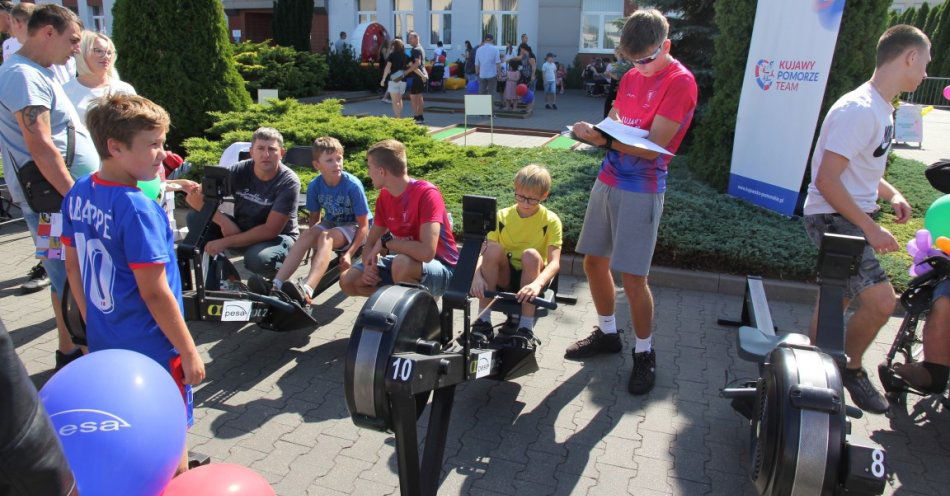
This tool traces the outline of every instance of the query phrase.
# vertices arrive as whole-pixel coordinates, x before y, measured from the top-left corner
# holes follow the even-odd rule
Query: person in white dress
[[[80,118],[84,123],[86,113],[93,100],[108,93],[117,93],[136,94],[135,89],[129,84],[120,80],[114,66],[116,55],[115,47],[111,39],[105,34],[84,30],[80,47],[80,52],[73,57],[76,62],[78,77],[65,84],[64,89],[68,97],[76,108]]]

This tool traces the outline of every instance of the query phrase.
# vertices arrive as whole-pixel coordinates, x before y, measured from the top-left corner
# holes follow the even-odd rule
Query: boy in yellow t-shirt
[[[535,340],[533,334],[535,306],[527,302],[543,293],[544,288],[552,281],[558,272],[562,241],[562,224],[557,215],[540,204],[548,197],[551,186],[551,175],[542,165],[530,164],[518,171],[514,180],[516,205],[498,210],[496,229],[488,235],[474,276],[470,295],[480,298],[479,313],[487,307],[489,300],[483,296],[485,291],[498,289],[517,293],[522,309],[520,321],[514,335],[529,343]],[[485,312],[472,326],[472,336],[476,343],[487,344],[494,336],[490,312]]]

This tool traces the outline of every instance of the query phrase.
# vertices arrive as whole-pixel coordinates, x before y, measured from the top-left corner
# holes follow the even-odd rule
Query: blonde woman
[[[80,53],[75,56],[78,77],[64,85],[64,89],[68,97],[76,108],[81,120],[85,123],[85,115],[92,100],[110,93],[117,93],[136,94],[135,89],[129,84],[120,80],[114,66],[116,55],[115,47],[111,39],[105,34],[84,30],[80,47]]]

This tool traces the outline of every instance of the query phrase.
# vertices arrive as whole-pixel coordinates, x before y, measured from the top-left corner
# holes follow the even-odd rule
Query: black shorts
[[[509,272],[510,276],[509,279],[509,283],[507,288],[500,288],[501,291],[516,293],[521,289],[522,270],[516,269],[512,264],[510,255],[508,259]]]
[[[423,93],[425,86],[422,78],[417,75],[407,81],[409,88],[410,95],[415,95]]]

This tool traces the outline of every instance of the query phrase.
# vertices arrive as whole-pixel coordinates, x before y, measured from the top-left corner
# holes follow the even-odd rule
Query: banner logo
[[[774,80],[775,73],[774,68],[774,62],[766,59],[760,59],[755,66],[755,75],[756,81],[761,89],[765,91],[769,90]]]
[[[816,60],[780,60],[760,59],[756,64],[754,72],[755,79],[758,85],[763,91],[767,91],[774,86],[776,91],[797,92],[800,88],[800,83],[817,83],[820,79],[820,73],[813,70],[816,64]]]
[[[830,31],[835,31],[840,21],[844,8],[845,0],[815,0],[815,4],[814,9],[818,15],[819,21],[822,27]]]

